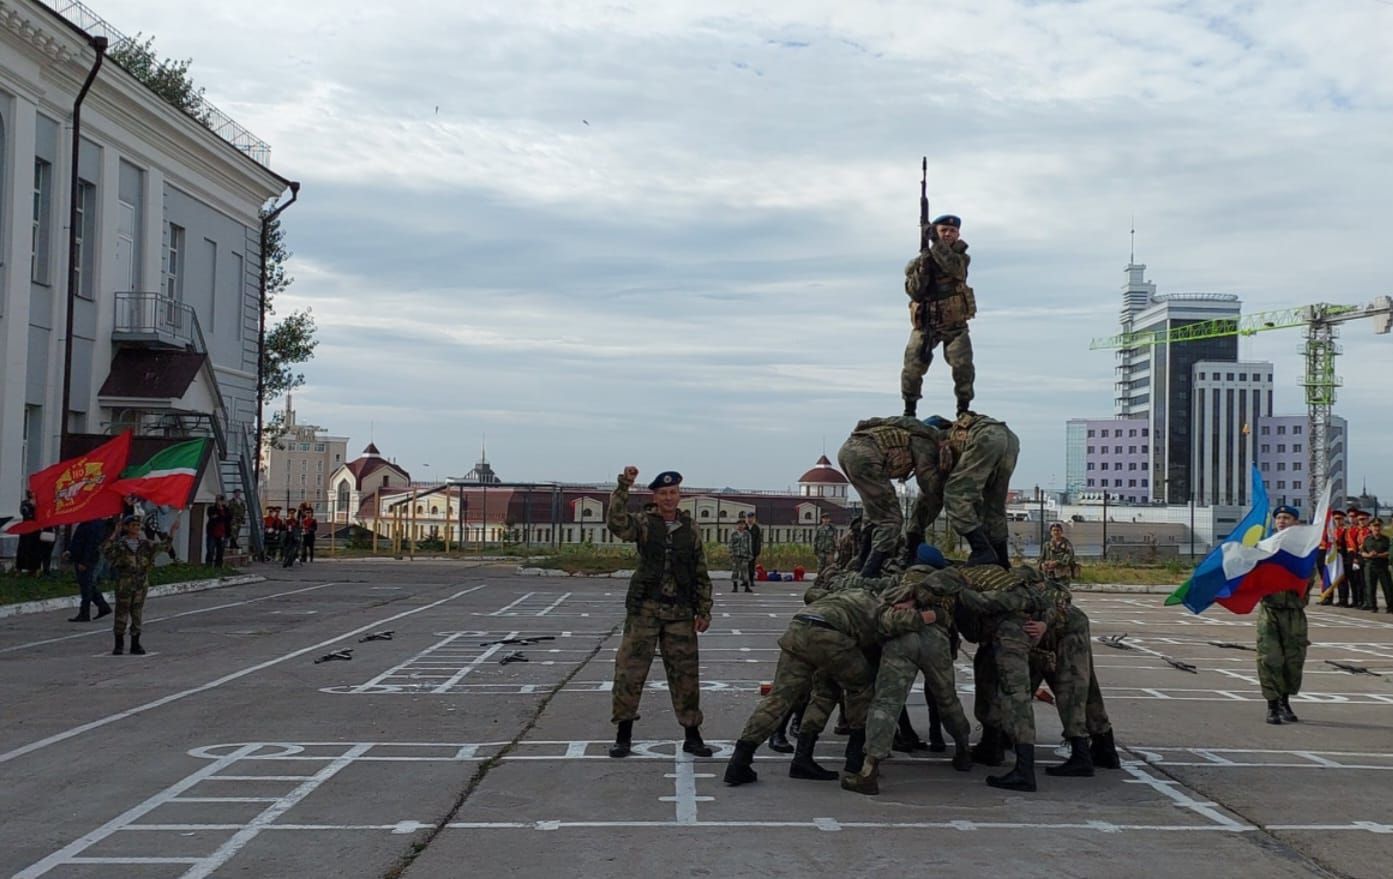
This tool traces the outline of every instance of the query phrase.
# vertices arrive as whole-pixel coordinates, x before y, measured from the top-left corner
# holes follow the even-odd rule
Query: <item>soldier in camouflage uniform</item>
[[[1040,569],[1046,577],[1067,587],[1076,566],[1076,558],[1072,544],[1064,535],[1064,529],[1062,523],[1056,522],[1049,527],[1049,539],[1042,548],[1040,559]]]
[[[627,592],[624,634],[616,655],[613,688],[613,722],[617,725],[616,740],[609,753],[614,758],[630,754],[633,725],[655,650],[660,648],[673,708],[685,732],[683,751],[699,756],[711,756],[713,752],[702,740],[697,635],[709,628],[712,604],[711,586],[701,537],[689,514],[679,510],[681,475],[672,471],[661,472],[649,486],[655,498],[637,517],[628,511],[629,489],[638,475],[637,467],[626,467],[609,499],[607,527],[619,539],[637,543],[638,561]]]
[[[935,610],[936,621],[916,632],[904,634],[883,644],[872,703],[868,713],[866,732],[866,760],[861,773],[843,775],[841,783],[844,789],[870,795],[878,794],[878,765],[890,756],[897,724],[903,716],[905,702],[919,672],[924,671],[926,694],[933,698],[956,746],[953,765],[958,771],[969,771],[972,763],[968,743],[970,726],[956,692],[951,639],[952,599],[941,598],[924,585],[946,563],[936,550],[926,563],[912,567],[900,579],[900,585],[886,593],[885,600],[893,602],[912,601],[916,608]]]
[[[119,530],[104,544],[102,551],[110,566],[115,583],[114,644],[113,655],[122,655],[125,651],[125,635],[128,625],[131,637],[130,654],[143,656],[146,652],[141,643],[143,611],[149,587],[149,574],[154,566],[155,557],[161,552],[172,553],[172,544],[170,535],[161,535],[158,540],[151,540],[144,535],[141,520],[133,515],[124,517]]]
[[[827,513],[823,512],[821,516],[821,523],[814,536],[813,549],[818,562],[818,568],[817,573],[819,577],[831,568],[836,559],[837,547],[837,532]]]
[[[726,784],[737,785],[758,780],[752,765],[755,750],[776,727],[791,705],[816,688],[826,704],[832,683],[841,688],[845,698],[847,718],[852,729],[846,748],[846,771],[859,772],[864,755],[866,714],[873,694],[874,674],[864,651],[901,634],[916,631],[934,622],[934,612],[917,610],[910,602],[892,606],[865,589],[851,588],[826,594],[796,615],[779,642],[781,650],[771,693],[763,698],[744,726],[724,775]],[[837,773],[823,769],[813,759],[813,750],[827,717],[814,718],[811,704],[800,728],[797,751],[790,768],[790,777],[826,781],[837,778]]]
[[[1046,773],[1053,776],[1088,777],[1093,775],[1095,765],[1105,768],[1119,768],[1110,721],[1106,712],[1094,668],[1089,620],[1085,613],[1073,604],[1069,589],[1060,581],[1046,577],[1042,583],[1051,606],[1045,617],[1046,631],[1030,653],[1030,692],[1037,690],[1042,681],[1048,683],[1054,695],[1064,734],[1070,745],[1070,758],[1063,764],[1046,768]],[[1014,569],[1023,578],[1039,579],[1038,574],[1026,565]]]
[[[861,554],[862,532],[862,518],[858,515],[851,520],[848,531],[841,537],[837,544],[835,564],[836,568],[843,571],[848,570],[853,566],[853,561]]]
[[[951,527],[966,539],[972,550],[968,562],[972,565],[996,563],[1005,568],[1010,566],[1006,506],[1010,479],[1019,456],[1020,441],[1005,423],[985,415],[968,412],[949,422],[940,416],[931,416],[925,422],[940,429],[944,440],[942,462],[920,478],[920,493],[914,505],[911,522],[905,536],[910,553],[924,540],[927,530],[945,508]]]
[[[968,322],[976,313],[975,297],[967,281],[970,258],[967,243],[960,239],[961,219],[955,216],[944,214],[933,221],[935,236],[930,248],[909,262],[905,270],[912,329],[904,354],[901,384],[906,416],[914,416],[922,391],[923,378],[932,360],[932,350],[941,343],[945,358],[952,370],[958,413],[968,411],[974,396],[975,371]]]
[[[1299,720],[1290,706],[1290,697],[1300,691],[1307,648],[1309,644],[1307,620],[1304,608],[1308,601],[1310,585],[1309,581],[1303,590],[1278,592],[1261,597],[1257,622],[1257,660],[1259,683],[1268,707],[1266,722],[1270,724],[1293,723]],[[1273,519],[1277,531],[1283,530],[1299,521],[1299,512],[1293,507],[1284,505],[1276,508]]]
[[[741,518],[731,533],[728,542],[732,571],[732,592],[738,592],[743,584],[744,592],[752,592],[750,577],[750,563],[753,557],[751,537],[745,519]]]
[[[931,486],[939,464],[942,432],[913,418],[912,417],[871,418],[861,421],[840,449],[838,458],[841,468],[861,498],[864,518],[863,530],[870,529],[870,548],[861,570],[862,575],[875,577],[886,559],[894,553],[901,538],[903,516],[893,480],[905,480],[913,473],[919,482],[921,493]]]
[[[1385,602],[1385,612],[1393,614],[1393,576],[1390,576],[1390,537],[1385,533],[1382,520],[1374,517],[1368,524],[1369,532],[1362,542],[1360,555],[1364,570],[1368,609],[1377,612],[1378,595],[1381,589]]]

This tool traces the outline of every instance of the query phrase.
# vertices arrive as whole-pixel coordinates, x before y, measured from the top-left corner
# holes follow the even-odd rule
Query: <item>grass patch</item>
[[[69,567],[48,576],[27,576],[9,572],[0,577],[0,604],[10,604],[54,598],[75,597],[80,592],[73,572]],[[247,573],[246,569],[225,567],[217,569],[184,563],[177,563],[153,569],[150,579],[151,585],[159,585],[232,576]],[[109,580],[100,584],[103,591],[110,591],[114,586]]]

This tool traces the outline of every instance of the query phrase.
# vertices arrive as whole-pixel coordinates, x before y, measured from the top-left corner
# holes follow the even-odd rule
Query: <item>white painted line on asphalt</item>
[[[549,606],[534,615],[541,617],[549,614],[570,597],[574,593],[569,592],[565,593]]]
[[[501,616],[511,610],[518,605],[523,603],[537,593],[534,592],[528,592],[513,602],[500,609],[485,615],[490,616]]]
[[[219,687],[231,682],[365,632],[379,630],[382,625],[434,608],[484,588],[486,584],[479,584],[434,602],[387,617],[309,646],[223,676],[196,687],[186,689],[50,736],[0,754],[0,765],[47,747],[110,724]]]
[[[432,692],[436,694],[448,693],[461,680],[476,669],[484,662],[503,649],[506,645],[500,643],[492,645],[472,661],[457,671],[445,681],[435,688]],[[517,637],[517,632],[512,632],[505,636],[505,640]]]
[[[1193,812],[1208,819],[1215,825],[1223,829],[1237,831],[1255,829],[1251,826],[1232,817],[1218,810],[1216,803],[1197,800],[1184,790],[1179,782],[1169,779],[1158,778],[1144,768],[1146,764],[1135,761],[1123,761],[1122,769],[1132,776],[1131,782],[1147,786],[1163,796],[1171,800],[1179,807]]]
[[[322,589],[336,584],[331,582],[244,600],[205,607],[161,617],[147,618],[143,621],[146,625],[189,616],[208,613],[276,598]],[[111,636],[111,628],[105,624],[99,623],[97,628],[77,633],[0,648],[0,654],[16,651],[58,642],[97,635]]]

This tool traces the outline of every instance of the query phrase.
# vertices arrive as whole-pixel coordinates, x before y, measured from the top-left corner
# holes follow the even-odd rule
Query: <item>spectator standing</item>
[[[313,513],[312,507],[307,506],[303,508],[301,523],[301,536],[302,546],[300,558],[302,563],[308,561],[312,563],[315,559],[315,545],[318,526],[318,522]]]
[[[79,613],[68,621],[73,622],[87,622],[93,619],[90,613],[91,606],[95,604],[97,608],[97,619],[111,613],[112,609],[102,594],[98,577],[99,566],[102,559],[101,549],[110,531],[110,519],[94,519],[79,524],[74,528],[68,546],[68,556],[73,563],[80,592]]]

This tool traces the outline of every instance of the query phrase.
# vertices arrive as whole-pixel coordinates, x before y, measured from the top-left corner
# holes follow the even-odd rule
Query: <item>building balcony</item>
[[[129,291],[115,293],[115,314],[112,339],[117,343],[130,343],[156,347],[180,349],[202,354],[207,352],[206,344],[196,314],[192,307],[154,292]]]

